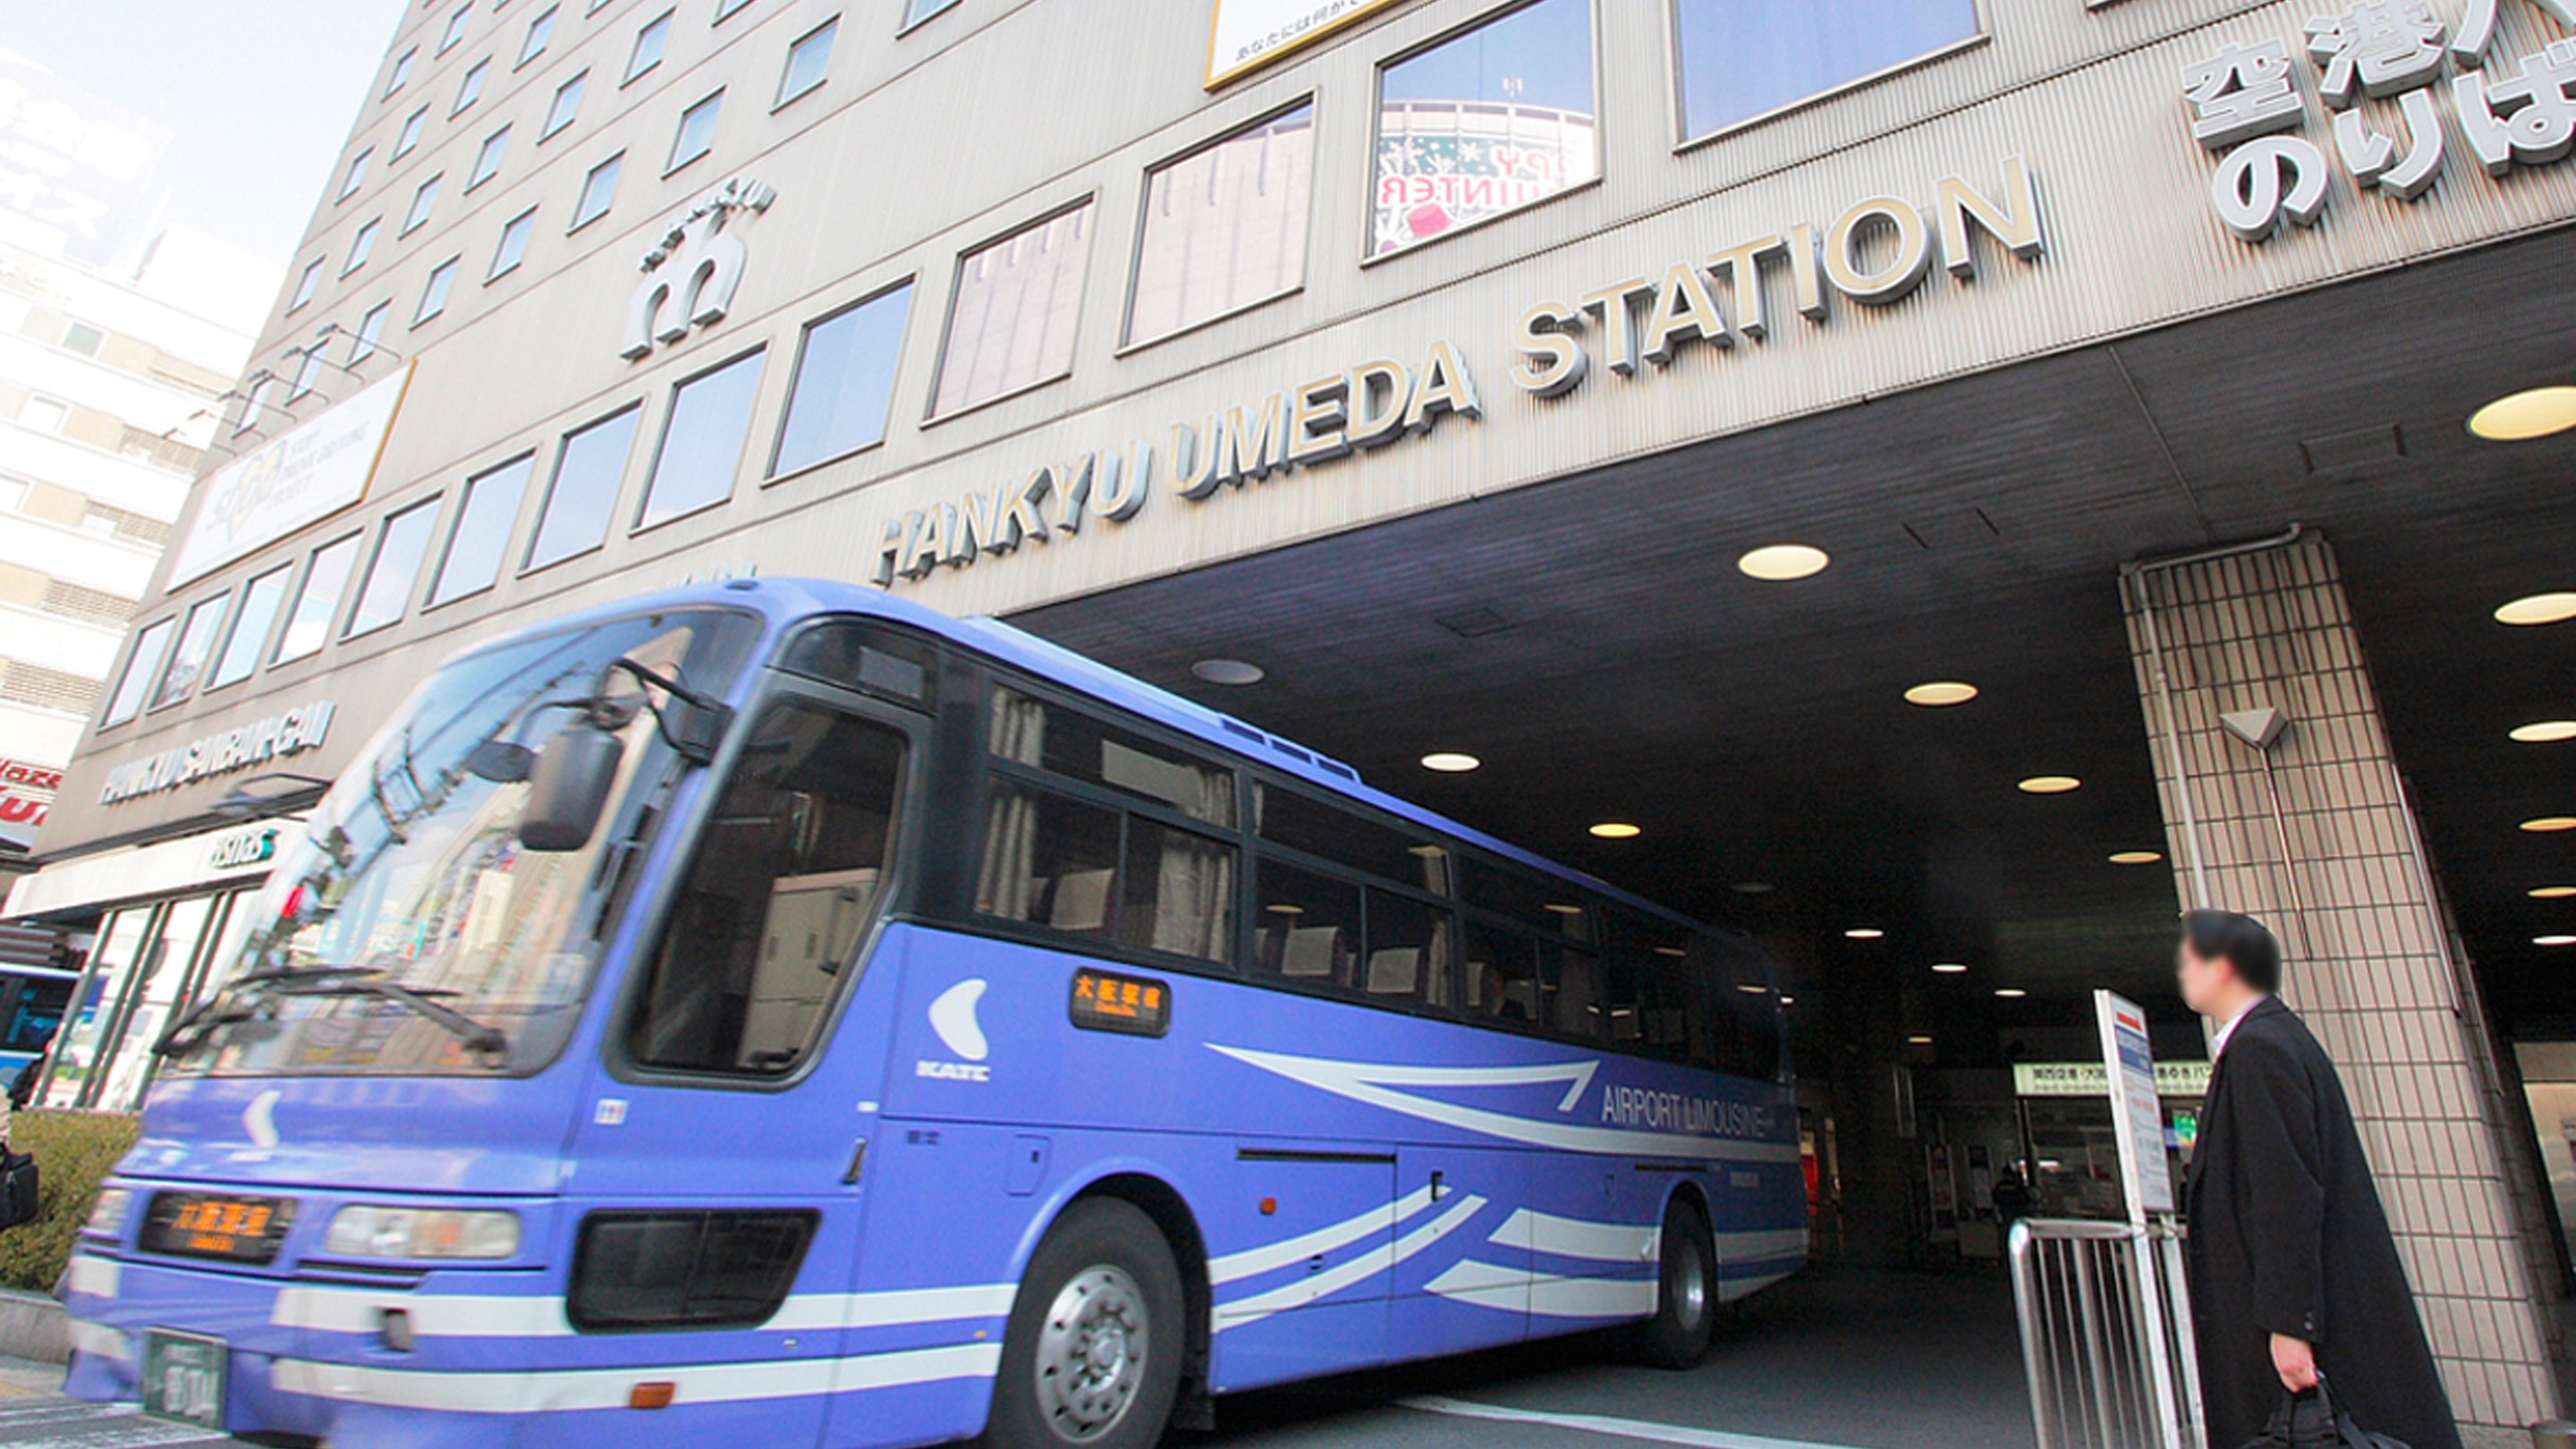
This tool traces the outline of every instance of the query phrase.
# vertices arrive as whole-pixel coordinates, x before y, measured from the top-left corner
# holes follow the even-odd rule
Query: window
[[[1309,985],[1350,989],[1356,985],[1363,929],[1359,886],[1265,858],[1256,872],[1255,966],[1261,972]]]
[[[27,479],[0,474],[0,511],[22,511],[33,486]]]
[[[788,53],[777,104],[783,105],[804,95],[822,84],[827,77],[838,24],[837,16],[793,43]]]
[[[554,473],[525,565],[532,571],[597,548],[604,542],[640,417],[640,407],[633,406],[566,437],[557,458]]]
[[[428,608],[487,590],[496,583],[532,470],[535,456],[529,453],[469,479],[446,550],[430,589]]]
[[[66,350],[85,357],[96,358],[106,339],[106,334],[97,327],[76,321],[68,324],[59,344]]]
[[[461,42],[471,15],[472,7],[471,3],[461,6],[451,14],[436,49],[436,54],[443,56]]]
[[[364,266],[371,255],[380,224],[381,218],[373,218],[363,225],[354,236],[343,269],[344,276]]]
[[[1676,31],[1685,139],[1713,134],[1976,37],[1980,32],[1976,0],[1812,0],[1788,7],[1749,0],[1679,0]]]
[[[724,92],[718,91],[688,108],[681,117],[668,168],[676,170],[708,154],[711,150]]]
[[[627,1054],[643,1067],[772,1078],[790,1072],[811,1052],[838,997],[856,986],[862,950],[882,902],[903,808],[908,745],[898,730],[803,700],[786,700],[765,711],[745,745],[739,769],[716,804],[640,989],[625,1038]]]
[[[292,573],[292,564],[282,564],[254,578],[245,589],[242,605],[235,615],[230,631],[207,687],[215,690],[250,676],[279,614]]]
[[[536,208],[531,208],[512,219],[506,224],[498,245],[487,281],[496,279],[516,269],[524,261],[536,216]]]
[[[349,365],[353,367],[374,355],[385,325],[390,306],[390,301],[379,303],[365,313],[350,345]]]
[[[326,361],[321,345],[317,343],[298,352],[298,365],[290,386],[288,402],[292,404],[313,393],[318,386]]]
[[[719,24],[747,6],[751,0],[717,0],[715,15],[712,23]]]
[[[1598,169],[1593,97],[1594,71],[1590,0],[1538,0],[1383,69],[1373,199],[1372,252],[1386,254],[1430,240],[1463,226],[1519,209],[1595,179]]]
[[[763,353],[754,352],[679,384],[666,420],[662,442],[648,483],[638,527],[648,527],[724,502],[731,497],[762,373]]]
[[[994,782],[982,875],[976,904],[980,914],[1073,934],[1107,938],[1111,931],[1123,820],[1121,812],[1016,782]]]
[[[265,420],[263,414],[268,408],[267,398],[275,382],[274,376],[263,371],[252,376],[243,392],[243,406],[235,422],[234,433],[238,435],[260,425]]]
[[[279,645],[274,663],[283,664],[307,657],[318,651],[328,639],[329,630],[354,566],[362,535],[353,533],[317,549],[312,555]]]
[[[429,108],[424,106],[411,114],[405,121],[391,153],[392,159],[399,159],[408,154],[417,146],[424,132]]]
[[[1460,998],[1465,1016],[1536,1026],[1547,1013],[1536,959],[1536,943],[1525,935],[1473,920],[1465,928]]]
[[[612,208],[622,168],[623,152],[594,167],[587,175],[570,229],[576,231],[605,215]]]
[[[228,593],[198,602],[189,610],[168,667],[152,696],[149,708],[156,709],[186,700],[195,690],[222,625]]]
[[[101,726],[112,726],[130,719],[139,712],[152,681],[158,673],[169,644],[175,620],[164,618],[144,628],[137,636],[128,658],[125,671],[111,695]]]
[[[486,138],[479,151],[466,187],[469,193],[492,179],[499,172],[506,154],[511,127],[506,125]]]
[[[1348,807],[1262,780],[1256,781],[1253,795],[1254,829],[1264,843],[1286,847],[1372,876],[1436,894],[1448,894],[1453,854],[1423,831],[1402,822],[1386,823]]]
[[[959,0],[907,0],[903,28],[908,29],[953,7]]]
[[[65,401],[38,394],[27,396],[20,410],[19,419],[21,425],[36,431],[59,434],[67,427],[70,417],[71,405]]]
[[[434,208],[444,173],[438,173],[427,179],[417,188],[408,213],[401,229],[401,234],[407,234],[426,223]]]
[[[577,118],[585,90],[588,72],[585,70],[562,84],[555,93],[540,134],[540,142],[551,137],[572,124]]]
[[[1168,809],[1213,826],[1230,829],[1235,823],[1234,773],[1230,769],[1144,737],[1086,713],[998,686],[993,692],[989,746],[992,756]]]
[[[317,257],[310,260],[300,275],[286,311],[290,314],[300,309],[310,302],[316,291],[320,273],[325,263],[325,258]]]
[[[961,259],[934,398],[933,415],[944,415],[1069,373],[1079,301],[1091,232],[1092,202],[1088,201]]]
[[[396,93],[407,83],[416,59],[417,47],[404,51],[393,63],[382,97],[389,98]]]
[[[490,62],[488,57],[477,62],[464,74],[456,98],[451,107],[451,117],[469,108],[480,98]]]
[[[451,257],[434,268],[427,279],[412,325],[416,327],[442,313],[446,307],[460,263],[461,258]]]
[[[1452,943],[1454,924],[1448,909],[1373,887],[1367,894],[1366,933],[1367,951],[1356,982],[1362,992],[1376,999],[1444,1009],[1455,1001]]]
[[[557,8],[551,7],[531,19],[515,68],[525,66],[542,54],[548,46],[557,15]]]
[[[1302,285],[1312,178],[1314,112],[1311,104],[1252,127],[1149,173],[1126,341],[1158,338],[1292,290]]]
[[[674,12],[666,11],[638,31],[622,83],[630,83],[662,63]]]
[[[913,286],[907,282],[807,326],[771,472],[779,477],[884,440],[897,367]]]
[[[440,500],[434,497],[391,516],[384,525],[373,560],[346,629],[346,637],[353,638],[391,625],[403,617],[424,563],[427,545],[435,525]]]
[[[343,184],[338,194],[337,200],[345,201],[363,186],[370,168],[372,159],[372,148],[367,148],[353,157],[344,176]]]

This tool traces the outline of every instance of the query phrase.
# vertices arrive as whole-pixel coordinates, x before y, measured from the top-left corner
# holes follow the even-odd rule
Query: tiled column
[[[2453,947],[2331,546],[2313,533],[2282,544],[2124,574],[2126,615],[2181,900],[2255,913],[2281,934],[2287,963],[2284,995],[2315,1029],[2343,1076],[2443,1377],[2472,1444],[2528,1444],[2523,1427],[2559,1412],[2549,1335],[2509,1174],[2508,1131],[2482,1005]],[[2277,708],[2289,722],[2267,751],[2232,735],[2221,716]]]

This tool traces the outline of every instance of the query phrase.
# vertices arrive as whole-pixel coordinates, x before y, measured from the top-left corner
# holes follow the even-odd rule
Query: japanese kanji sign
[[[0,50],[0,224],[45,249],[86,265],[103,265],[115,259],[135,231],[153,219],[155,174],[171,134],[165,129],[97,98],[33,64]]]

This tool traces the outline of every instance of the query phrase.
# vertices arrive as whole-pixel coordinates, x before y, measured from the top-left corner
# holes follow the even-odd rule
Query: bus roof
[[[673,589],[583,611],[580,615],[514,632],[513,638],[663,608],[716,607],[759,613],[776,629],[822,614],[870,616],[910,626],[1171,728],[1213,747],[1567,881],[1576,882],[1630,908],[1702,934],[1719,934],[1713,928],[1594,877],[1508,843],[1372,787],[1352,767],[996,619],[959,619],[871,586],[802,578],[745,578]]]

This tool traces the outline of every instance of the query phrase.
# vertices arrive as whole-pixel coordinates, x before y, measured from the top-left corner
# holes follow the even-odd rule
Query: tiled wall
[[[2128,576],[2128,623],[2182,899],[2255,913],[2277,929],[2289,961],[2284,995],[2314,1028],[2341,1071],[2456,1411],[2466,1424],[2516,1430],[2558,1412],[2551,1348],[2510,1175],[2490,1035],[2441,911],[2331,546],[2313,533],[2279,546]],[[2291,722],[2265,759],[2225,730],[2222,713],[2278,707]]]

